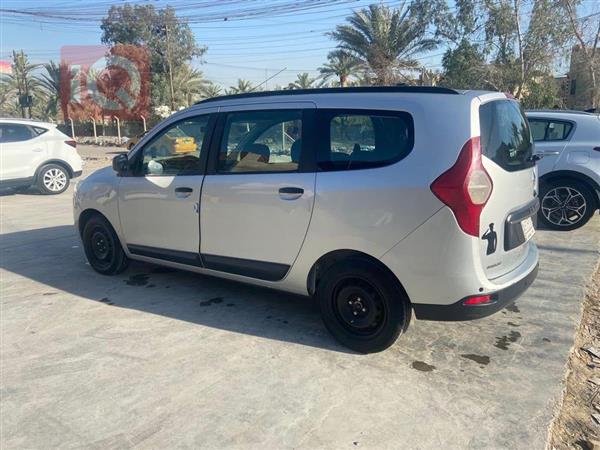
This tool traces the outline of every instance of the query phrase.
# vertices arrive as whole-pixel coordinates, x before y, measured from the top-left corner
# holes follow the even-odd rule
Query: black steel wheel
[[[86,223],[83,229],[82,238],[85,253],[88,260],[93,269],[100,273],[107,275],[117,274],[125,270],[128,264],[128,260],[121,246],[117,236],[114,230],[108,221],[99,214],[90,218]]]
[[[411,312],[410,303],[406,294],[397,279],[385,269],[366,259],[352,257],[333,264],[318,282],[316,296],[318,300],[324,324],[336,339],[346,347],[362,353],[371,353],[384,350],[393,344],[408,325]]]

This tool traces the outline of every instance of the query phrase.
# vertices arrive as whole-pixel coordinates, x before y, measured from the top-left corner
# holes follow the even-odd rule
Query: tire
[[[45,195],[54,195],[62,193],[69,187],[70,181],[70,177],[68,171],[62,166],[55,164],[49,164],[42,167],[37,176],[37,186],[40,192]]]
[[[407,329],[411,313],[410,303],[406,294],[396,279],[384,270],[369,261],[359,258],[350,258],[333,264],[326,272],[317,286],[316,296],[320,307],[322,319],[326,327],[341,344],[360,353],[371,353],[383,351],[392,345],[403,331]]]
[[[113,228],[105,218],[99,215],[95,215],[88,220],[83,228],[82,239],[85,253],[88,260],[93,269],[104,275],[115,275],[121,273],[127,268],[129,261],[123,250],[119,240]]]
[[[597,208],[597,202],[593,190],[586,184],[577,180],[567,179],[557,179],[546,182],[542,182],[540,189],[540,209],[538,213],[538,219],[545,227],[552,230],[565,231],[574,230],[581,227],[587,223],[593,215]]]

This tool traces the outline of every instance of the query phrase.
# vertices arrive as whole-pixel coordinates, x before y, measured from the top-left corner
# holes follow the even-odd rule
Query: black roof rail
[[[312,94],[352,93],[426,93],[445,94],[460,95],[459,91],[449,88],[429,86],[363,86],[361,87],[344,87],[324,88],[296,89],[272,91],[261,91],[220,96],[198,101],[195,105],[217,101],[233,99],[239,99],[278,96]]]

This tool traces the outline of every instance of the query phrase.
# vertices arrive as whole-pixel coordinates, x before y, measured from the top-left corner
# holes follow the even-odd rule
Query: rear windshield
[[[483,104],[479,109],[482,153],[504,169],[508,171],[516,171],[531,167],[535,164],[531,159],[533,146],[533,142],[528,124],[522,110],[517,102],[509,100],[499,100]]]

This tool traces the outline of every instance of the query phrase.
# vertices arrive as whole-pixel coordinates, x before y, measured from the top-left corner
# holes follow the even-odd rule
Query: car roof
[[[45,127],[49,128],[56,127],[56,125],[50,122],[37,120],[33,119],[17,118],[10,118],[0,117],[0,123],[13,123],[27,125]]]
[[[237,101],[247,99],[267,99],[277,97],[301,97],[301,100],[313,100],[323,95],[360,94],[432,94],[442,95],[477,97],[482,95],[491,93],[491,91],[469,91],[459,90],[441,87],[427,86],[365,86],[361,87],[346,87],[284,90],[274,91],[261,91],[221,96],[203,100],[195,104],[198,105],[203,105],[221,102],[226,104],[230,101]]]
[[[557,115],[555,116],[562,115],[573,115],[594,116],[598,116],[598,114],[583,111],[571,110],[547,109],[535,109],[531,110],[526,110],[526,114],[538,114]]]

